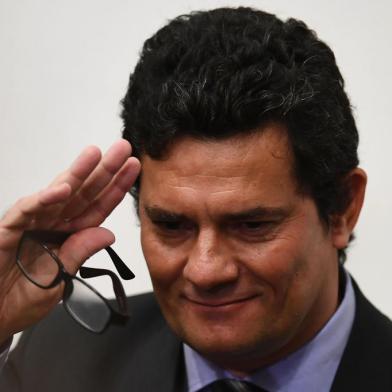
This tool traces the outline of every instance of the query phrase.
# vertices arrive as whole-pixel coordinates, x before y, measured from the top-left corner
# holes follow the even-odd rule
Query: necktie
[[[265,390],[255,385],[245,381],[241,381],[232,379],[222,379],[214,382],[208,385],[209,391],[214,392],[266,392]]]

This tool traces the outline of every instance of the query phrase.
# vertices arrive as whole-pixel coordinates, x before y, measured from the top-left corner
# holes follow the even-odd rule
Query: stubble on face
[[[210,359],[227,368],[248,371],[286,355],[314,336],[330,317],[337,305],[337,257],[325,226],[321,223],[313,200],[298,193],[297,184],[293,176],[293,160],[284,127],[271,123],[260,132],[220,141],[181,140],[171,148],[167,158],[162,161],[153,160],[147,156],[142,159],[143,171],[140,198],[140,210],[142,245],[158,301],[171,328],[186,342]]]

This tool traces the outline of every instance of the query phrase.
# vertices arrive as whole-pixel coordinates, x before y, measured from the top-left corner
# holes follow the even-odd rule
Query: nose
[[[220,236],[214,229],[205,229],[200,231],[188,255],[187,261],[183,270],[183,275],[185,279],[194,285],[197,289],[209,290],[227,285],[234,282],[238,279],[239,272],[239,268],[226,246],[225,239]]]

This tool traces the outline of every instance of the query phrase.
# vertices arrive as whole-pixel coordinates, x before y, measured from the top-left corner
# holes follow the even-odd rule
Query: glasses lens
[[[95,332],[101,332],[106,326],[110,318],[111,312],[108,306],[102,297],[101,297],[85,283],[77,278],[73,278],[68,285],[68,291],[65,296],[64,305],[73,317],[80,323],[87,328]]]
[[[59,265],[41,244],[27,237],[25,237],[22,242],[19,250],[18,259],[18,264],[26,276],[35,283],[43,287],[47,287],[51,285],[59,272]]]

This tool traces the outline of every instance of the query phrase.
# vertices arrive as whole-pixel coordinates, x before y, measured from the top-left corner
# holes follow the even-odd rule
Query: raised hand
[[[15,262],[17,245],[25,230],[46,229],[74,232],[57,251],[68,272],[75,273],[84,261],[98,251],[114,242],[114,236],[110,231],[99,226],[122,200],[133,184],[140,171],[140,163],[136,158],[130,157],[131,147],[127,141],[119,140],[102,156],[99,148],[91,146],[86,148],[75,161],[70,168],[61,174],[45,189],[37,193],[19,200],[5,215],[0,221],[0,343],[16,332],[20,331],[40,320],[57,304],[62,295],[62,285],[49,290],[44,290],[29,282],[20,271]]]

